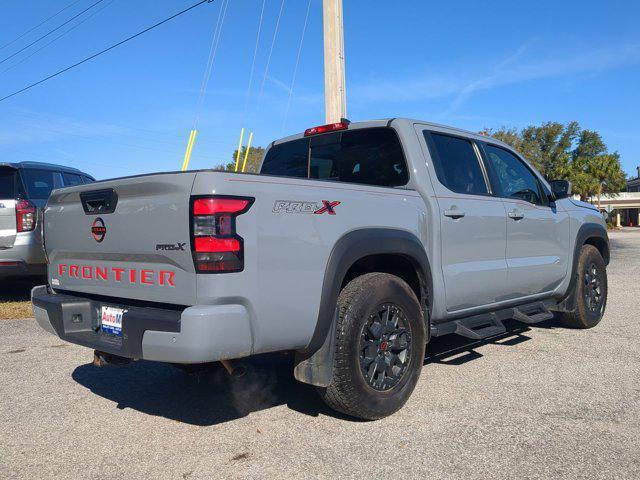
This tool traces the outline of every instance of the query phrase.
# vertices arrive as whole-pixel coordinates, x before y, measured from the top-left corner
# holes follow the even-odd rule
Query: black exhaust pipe
[[[247,369],[245,365],[239,362],[234,361],[230,360],[221,360],[220,362],[231,377],[238,378],[243,377],[247,373]]]
[[[102,367],[108,365],[113,365],[120,366],[128,364],[132,361],[131,359],[95,350],[92,364],[97,367]]]

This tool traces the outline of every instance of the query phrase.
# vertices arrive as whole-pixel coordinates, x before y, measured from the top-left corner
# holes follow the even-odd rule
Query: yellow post
[[[236,156],[235,172],[239,171],[238,170],[242,144],[244,132],[244,128],[242,128]]]
[[[243,174],[244,172],[246,167],[246,163],[248,158],[249,153],[253,135],[253,132],[251,132],[249,138],[246,151],[245,154],[242,169]]]
[[[182,166],[182,171],[188,170],[187,169],[191,154],[197,133],[197,130],[193,129],[194,130],[191,130],[189,139]]]

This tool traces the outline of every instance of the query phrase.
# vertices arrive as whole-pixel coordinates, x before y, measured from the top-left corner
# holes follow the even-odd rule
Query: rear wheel
[[[415,294],[403,280],[395,276],[383,273],[370,273],[354,279],[342,291],[338,299],[339,317],[337,323],[332,385],[318,390],[322,398],[332,408],[348,415],[370,420],[382,418],[395,412],[403,406],[413,391],[420,374],[425,352],[426,332],[420,304]]]
[[[568,327],[585,329],[594,327],[600,322],[605,310],[607,298],[607,282],[606,265],[599,251],[593,245],[584,245],[581,249],[577,267],[576,300],[576,311],[562,313],[561,322]]]

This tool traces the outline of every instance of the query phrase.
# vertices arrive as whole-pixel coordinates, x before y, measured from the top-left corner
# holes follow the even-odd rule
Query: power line
[[[276,24],[272,41],[268,56],[264,74],[258,98],[257,105],[259,106],[263,93],[265,82],[267,77],[271,59],[275,44],[279,28],[279,26],[285,2],[285,0],[282,0]]]
[[[127,38],[80,61],[44,78],[25,87],[1,98],[0,97],[0,102],[12,97],[32,88],[64,73],[101,55],[135,38],[144,34],[153,29],[205,3],[211,3],[215,0],[200,0],[200,1],[185,9],[149,27]]]
[[[306,14],[296,59],[293,75],[286,108],[283,123],[282,130],[282,134],[284,134],[284,131],[288,117],[289,112],[294,88],[298,70],[301,54],[304,39],[307,27],[309,16],[311,4],[311,0],[308,1]]]
[[[245,102],[244,106],[242,123],[244,123],[247,111],[250,94],[252,89],[255,66],[259,44],[261,33],[264,15],[266,0],[263,0],[260,16],[257,32],[255,45],[254,49],[253,58],[250,71],[249,82],[246,95],[245,96]]]
[[[78,2],[82,0],[75,0],[54,14],[48,17],[44,20],[35,26],[29,29],[17,37],[13,40],[1,46],[0,47],[0,51],[7,47],[11,45],[25,36],[38,28],[64,11],[78,3]]]
[[[4,73],[14,68],[33,56],[48,46],[65,36],[73,30],[105,9],[111,5],[116,0],[110,0],[109,2],[97,10],[93,12],[62,33],[28,55],[24,57],[17,62],[3,70],[0,73]]]
[[[52,33],[58,30],[69,23],[89,10],[104,0],[99,0],[88,7],[84,10],[80,12],[50,31],[43,35],[29,44],[20,49],[4,59],[0,60],[0,64],[1,64],[17,55],[40,41]]]
[[[214,64],[226,16],[228,5],[229,7],[230,0],[222,0],[221,8],[212,40],[208,59],[202,81],[198,99],[196,106],[196,113],[194,119],[193,129],[195,130],[200,117],[200,113]]]

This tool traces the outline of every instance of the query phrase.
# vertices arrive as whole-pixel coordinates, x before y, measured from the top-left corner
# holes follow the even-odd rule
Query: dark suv
[[[12,276],[46,275],[46,263],[40,230],[40,222],[42,218],[42,211],[53,189],[90,183],[96,181],[93,177],[73,168],[51,164],[31,162],[22,162],[18,163],[0,163],[0,278]]]

